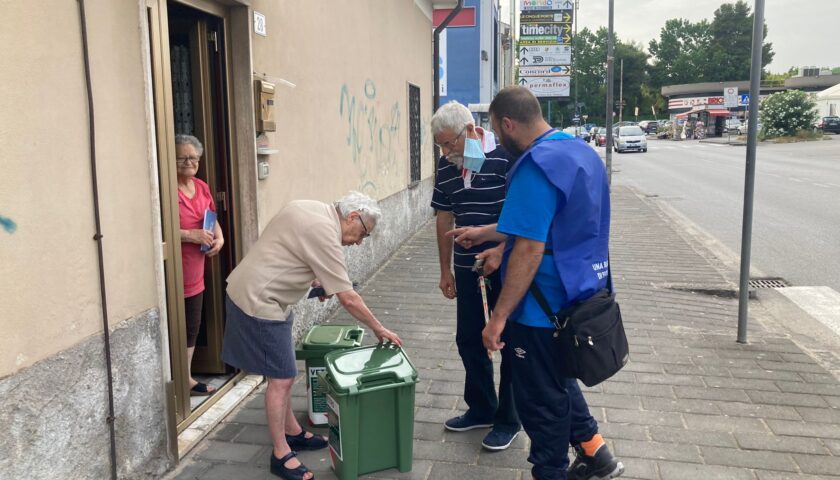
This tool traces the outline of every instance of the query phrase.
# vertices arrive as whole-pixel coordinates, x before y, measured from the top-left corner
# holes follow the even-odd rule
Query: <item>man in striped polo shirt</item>
[[[488,450],[503,450],[510,446],[521,426],[514,406],[509,351],[502,350],[499,392],[497,397],[493,374],[493,363],[482,343],[481,333],[485,325],[482,295],[479,290],[479,275],[471,270],[477,254],[499,244],[488,242],[468,249],[456,244],[444,234],[455,227],[482,226],[497,223],[504,202],[506,177],[515,160],[502,148],[496,146],[493,135],[474,125],[472,114],[465,106],[454,101],[441,106],[431,119],[431,127],[435,142],[441,150],[431,206],[437,211],[437,236],[441,274],[440,289],[446,298],[457,299],[457,327],[456,342],[465,370],[464,399],[468,406],[468,412],[444,422],[447,430],[464,431],[480,428],[493,427],[481,443]],[[473,157],[465,166],[464,155],[467,138],[479,140],[485,158],[477,163]],[[489,274],[488,308],[493,310],[501,288],[501,279],[499,271]]]

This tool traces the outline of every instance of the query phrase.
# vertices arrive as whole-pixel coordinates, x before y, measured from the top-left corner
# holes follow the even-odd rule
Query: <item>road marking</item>
[[[812,184],[818,187],[825,188],[832,188],[828,185],[819,183],[817,183]]]
[[[724,147],[727,146],[723,144],[711,143],[705,143],[702,145],[705,145],[717,147]]]
[[[804,183],[804,181],[800,179],[793,177],[791,177],[790,180],[794,182],[800,183]]]
[[[780,177],[780,175],[773,173],[767,173],[764,175],[775,177]]]
[[[818,287],[789,287],[775,289],[780,293],[786,297],[811,316],[840,336],[840,293],[827,286],[820,286]]]

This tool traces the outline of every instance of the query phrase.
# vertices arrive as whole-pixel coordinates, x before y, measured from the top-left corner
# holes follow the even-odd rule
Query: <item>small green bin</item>
[[[323,376],[322,384],[327,390],[330,453],[334,471],[340,480],[356,480],[359,475],[395,467],[402,472],[410,472],[412,465],[415,386],[417,382],[417,371],[402,349],[390,344],[385,344],[329,353],[325,358],[327,372]]]
[[[327,353],[337,350],[359,347],[364,335],[364,330],[356,325],[318,325],[311,328],[296,349],[296,359],[305,360],[307,392],[308,414],[310,425],[317,426],[327,424],[327,410],[325,394],[319,387],[319,373],[326,372],[324,358]]]

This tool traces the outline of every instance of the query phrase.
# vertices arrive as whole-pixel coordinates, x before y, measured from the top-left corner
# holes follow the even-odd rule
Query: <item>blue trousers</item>
[[[471,417],[480,422],[493,423],[495,430],[513,433],[520,430],[520,424],[514,403],[510,356],[506,348],[501,351],[501,360],[499,390],[498,397],[495,389],[493,365],[483,344],[481,334],[485,324],[482,299],[479,287],[477,274],[467,269],[455,268],[455,276],[457,295],[457,321],[456,342],[465,370],[464,399],[469,408],[468,413]],[[491,288],[487,290],[489,310],[494,307],[501,288],[501,279],[498,271],[488,277]]]
[[[598,424],[591,415],[576,379],[560,377],[553,367],[560,361],[557,355],[558,350],[553,328],[530,327],[509,320],[505,332],[507,336],[505,349],[511,350],[516,406],[524,428],[532,441],[528,461],[533,464],[532,473],[537,480],[566,480],[569,463],[568,454],[569,444],[576,445],[593,437],[598,431]]]

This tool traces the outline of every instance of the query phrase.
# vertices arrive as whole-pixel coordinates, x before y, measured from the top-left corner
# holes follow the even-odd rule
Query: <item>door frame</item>
[[[168,7],[169,0],[146,0],[144,12],[148,26],[154,121],[153,128],[159,172],[161,220],[163,239],[161,243],[165,299],[162,303],[166,310],[168,340],[163,347],[168,349],[171,367],[172,392],[168,407],[175,411],[168,416],[175,422],[178,434],[185,429],[211,406],[246,373],[242,372],[224,386],[215,396],[191,412],[190,405],[183,298],[183,277],[177,220],[179,216],[176,177],[174,139],[174,121],[169,48]],[[230,170],[232,189],[231,195],[237,196],[232,208],[235,237],[234,262],[238,263],[258,235],[256,177],[256,138],[251,68],[244,71],[240,68],[244,62],[251,66],[251,40],[250,36],[252,9],[238,0],[228,0],[223,4],[206,0],[171,0],[221,18],[222,22],[226,71],[225,91],[228,107],[225,114],[229,131]]]

